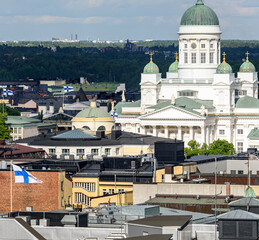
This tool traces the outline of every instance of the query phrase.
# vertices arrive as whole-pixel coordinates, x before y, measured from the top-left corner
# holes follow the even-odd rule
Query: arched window
[[[88,130],[92,130],[87,126],[83,126],[83,129]]]
[[[105,126],[99,126],[97,130],[100,131],[105,131],[106,130]]]

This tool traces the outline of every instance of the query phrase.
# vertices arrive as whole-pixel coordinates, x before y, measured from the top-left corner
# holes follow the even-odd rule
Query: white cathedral
[[[247,147],[259,147],[259,111],[258,88],[258,77],[255,67],[250,61],[247,53],[246,61],[241,64],[239,72],[235,75],[231,67],[226,61],[226,54],[222,53],[224,59],[221,63],[221,32],[218,18],[214,11],[204,4],[202,0],[197,0],[196,4],[187,10],[182,17],[179,32],[179,62],[177,56],[175,62],[171,64],[165,78],[161,77],[158,66],[154,63],[151,54],[151,60],[145,67],[141,77],[141,101],[131,102],[122,101],[115,106],[115,112],[119,115],[116,119],[116,124],[121,130],[126,131],[168,138],[176,138],[185,141],[186,146],[190,139],[209,144],[218,139],[224,139],[233,143],[238,152],[246,151]]]

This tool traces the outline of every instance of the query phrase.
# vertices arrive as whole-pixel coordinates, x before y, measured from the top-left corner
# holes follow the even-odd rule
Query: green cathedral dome
[[[250,62],[244,62],[240,67],[240,72],[255,72],[256,70],[254,65]]]
[[[219,25],[219,20],[216,14],[212,9],[205,5],[204,4],[202,0],[197,0],[197,4],[192,7],[186,10],[186,11],[182,17],[180,26],[181,25]]]
[[[150,54],[151,58],[150,56],[150,61],[144,68],[143,73],[146,74],[150,74],[159,73],[159,69],[157,65],[153,62],[152,57],[153,54]]]
[[[172,72],[177,73],[178,71],[178,65],[179,63],[180,62],[176,61],[170,65],[168,72]]]
[[[247,55],[246,60],[240,67],[239,73],[240,72],[256,72],[255,66],[249,61],[249,57],[247,56],[249,56],[249,52],[247,52],[246,55]]]
[[[226,61],[225,55],[226,56],[225,52],[224,51],[223,56],[224,56],[223,61],[217,68],[216,73],[219,74],[228,74],[233,72],[232,69],[232,68]]]

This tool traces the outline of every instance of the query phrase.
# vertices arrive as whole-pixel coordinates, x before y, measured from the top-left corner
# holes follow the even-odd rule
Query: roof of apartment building
[[[154,234],[154,235],[140,236],[127,238],[125,239],[132,240],[171,240],[172,238],[172,234]]]
[[[179,216],[155,216],[141,219],[130,221],[129,220],[128,224],[153,226],[158,227],[173,226],[182,227],[186,226],[191,219],[193,217],[190,215],[185,215],[181,216],[177,215]]]
[[[133,133],[125,132],[118,130],[114,131],[110,134],[104,135],[98,134],[98,132],[93,132],[89,131],[87,132],[83,129],[77,129],[61,133],[57,133],[54,135],[43,135],[22,139],[15,141],[18,143],[26,143],[30,145],[39,146],[99,146],[122,145],[153,145],[155,142],[162,141],[170,143],[175,143],[175,140],[138,134]],[[182,141],[177,140],[178,143]]]

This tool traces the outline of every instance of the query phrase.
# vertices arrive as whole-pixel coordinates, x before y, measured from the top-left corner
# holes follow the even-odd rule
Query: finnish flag
[[[64,92],[68,93],[69,92],[73,91],[74,90],[73,87],[69,86],[64,86]]]
[[[13,95],[13,91],[7,89],[3,89],[4,91],[4,95],[7,96],[12,96]]]
[[[114,112],[112,112],[111,115],[113,118],[117,118],[118,116],[118,114]]]
[[[28,172],[23,169],[22,168],[18,166],[13,164],[13,168],[15,176],[15,183],[43,183],[41,182],[43,181],[39,180]]]

